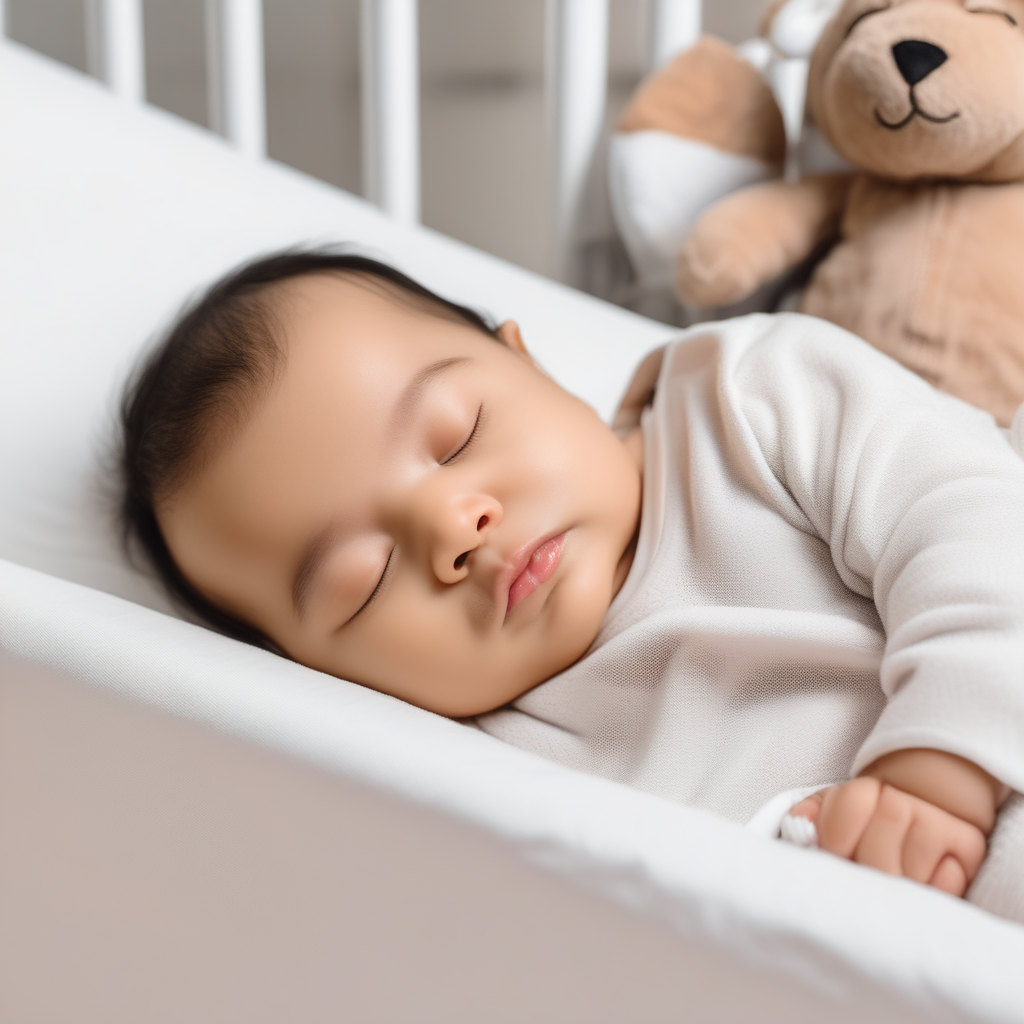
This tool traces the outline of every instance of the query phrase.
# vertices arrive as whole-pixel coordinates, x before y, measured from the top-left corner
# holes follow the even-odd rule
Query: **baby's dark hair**
[[[361,281],[426,314],[468,325],[500,342],[496,329],[473,310],[442,298],[392,267],[362,255],[333,250],[291,250],[246,263],[216,283],[185,311],[159,344],[140,365],[127,384],[121,406],[122,536],[130,556],[141,550],[172,598],[221,633],[260,647],[274,648],[274,644],[260,631],[213,604],[194,587],[175,562],[159,526],[155,509],[200,467],[212,432],[221,424],[241,420],[270,387],[284,357],[282,329],[271,298],[276,285],[308,275],[337,274]]]

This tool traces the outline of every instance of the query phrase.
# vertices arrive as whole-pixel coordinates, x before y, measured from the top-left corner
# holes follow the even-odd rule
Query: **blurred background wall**
[[[544,0],[419,0],[422,87],[422,209],[424,224],[543,274],[550,269],[543,88]],[[359,76],[359,0],[264,0],[269,156],[352,192],[361,192]],[[203,0],[144,0],[148,101],[205,126],[207,122]],[[7,32],[11,37],[78,68],[86,70],[84,0],[7,0]],[[609,121],[613,121],[644,72],[644,0],[610,0]],[[753,35],[765,0],[704,0],[704,30],[737,42]]]

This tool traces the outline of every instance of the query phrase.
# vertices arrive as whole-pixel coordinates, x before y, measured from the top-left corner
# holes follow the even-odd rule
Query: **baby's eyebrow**
[[[339,531],[339,523],[331,522],[318,531],[306,546],[295,575],[292,590],[292,603],[297,616],[302,617],[310,592]],[[435,361],[422,368],[414,374],[395,403],[391,418],[392,430],[396,428],[409,417],[431,384],[457,365],[470,361],[468,356],[447,358]]]

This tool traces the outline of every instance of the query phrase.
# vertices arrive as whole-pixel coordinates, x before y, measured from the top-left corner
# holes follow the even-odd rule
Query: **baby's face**
[[[323,275],[290,283],[279,313],[286,331],[286,360],[271,390],[243,425],[159,511],[159,522],[183,573],[212,601],[262,630],[297,662],[359,682],[439,713],[461,717],[497,708],[575,661],[589,646],[629,567],[640,508],[641,478],[638,452],[623,444],[588,406],[559,387],[531,363],[513,323],[502,326],[503,345],[470,328],[406,307],[358,282]]]

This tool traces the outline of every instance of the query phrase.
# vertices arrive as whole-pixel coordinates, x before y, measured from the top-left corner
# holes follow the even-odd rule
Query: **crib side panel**
[[[447,1024],[557,1020],[590,1024],[695,1019],[705,1021],[917,1020],[868,990],[857,1006],[840,1006],[792,982],[739,965],[711,947],[701,947],[528,864],[481,831],[337,776],[26,663],[0,662],[0,949],[0,1012],[5,1020],[67,1020],[108,1024],[182,1021],[443,1021]]]

